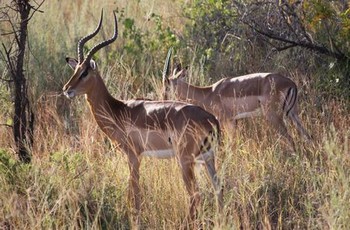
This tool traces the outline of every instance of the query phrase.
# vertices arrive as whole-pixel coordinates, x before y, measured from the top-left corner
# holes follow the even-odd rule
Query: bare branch
[[[4,124],[0,124],[0,126],[3,126],[9,128],[13,128],[13,126],[12,125]]]
[[[331,30],[326,31],[329,35],[329,39],[326,43],[330,42],[330,47],[324,44],[316,43],[307,30],[302,18],[305,13],[301,4],[298,2],[291,3],[285,0],[281,0],[274,2],[254,2],[249,5],[242,7],[242,4],[235,2],[234,3],[240,9],[241,19],[242,22],[247,25],[254,31],[270,39],[276,43],[285,43],[286,45],[280,45],[269,43],[279,51],[288,49],[297,46],[301,47],[342,60],[347,58],[345,54],[341,50],[334,41],[334,37],[330,33]]]
[[[30,16],[29,16],[27,20],[29,21],[33,16],[36,12],[43,13],[45,12],[41,10],[39,10],[39,9],[45,1],[46,0],[42,0],[42,2],[38,4],[35,0],[34,2],[39,6],[36,7],[30,6],[33,11]]]
[[[8,13],[9,12],[5,12],[4,14],[7,18],[7,20],[11,27],[12,31],[13,32],[9,32],[6,34],[4,35],[14,35],[15,41],[16,39],[17,44],[19,44],[18,31],[19,30],[15,24],[15,23],[12,22],[11,17]],[[19,11],[15,9],[14,9],[14,11]]]
[[[5,83],[10,83],[14,81],[10,79],[5,79],[1,77],[0,76],[0,81],[7,82]]]
[[[5,55],[1,52],[2,56],[4,56],[4,59],[7,60],[7,64],[8,68],[10,71],[12,76],[15,75],[15,69],[11,60],[11,56],[10,55],[12,47],[11,45],[10,50],[7,50],[6,46],[5,46],[3,42],[2,45],[4,49]]]
[[[283,37],[276,34],[266,32],[257,28],[253,26],[249,25],[253,30],[260,34],[272,39],[286,43],[289,43],[290,45],[286,47],[290,47],[289,48],[297,46],[303,47],[312,50],[314,50],[322,54],[324,54],[341,60],[347,57],[342,53],[334,52],[330,50],[323,46],[314,44],[313,43],[299,42],[294,41]]]
[[[272,45],[276,51],[280,51],[287,50],[287,49],[296,47],[298,45],[293,44],[284,46],[285,47],[280,47],[273,45],[275,44],[270,43],[271,47]]]
[[[16,34],[16,31],[13,31],[9,32],[5,32],[0,34],[2,36],[6,36],[14,34]]]

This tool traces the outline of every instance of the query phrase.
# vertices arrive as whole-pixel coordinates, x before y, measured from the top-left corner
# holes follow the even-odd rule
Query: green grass
[[[77,39],[95,27],[102,6],[105,10],[105,20],[103,26],[103,36],[111,35],[111,9],[125,8],[125,17],[134,18],[138,26],[144,30],[155,31],[154,23],[146,21],[148,13],[162,14],[164,23],[181,32],[183,28],[183,19],[179,17],[180,5],[175,1],[154,1],[150,3],[143,1],[122,1],[117,4],[113,1],[76,1],[51,1],[44,4],[42,14],[37,13],[31,22],[29,47],[33,56],[29,58],[30,83],[36,114],[35,143],[32,152],[34,161],[29,165],[20,165],[14,155],[11,128],[0,127],[0,228],[29,229],[130,229],[131,206],[127,200],[129,172],[125,155],[115,148],[99,129],[92,116],[83,97],[70,102],[59,95],[62,87],[72,73],[64,60],[66,55],[75,56]],[[198,173],[202,202],[198,218],[204,229],[258,229],[348,229],[350,225],[350,185],[349,116],[344,103],[331,100],[318,101],[319,93],[311,81],[307,81],[313,73],[301,73],[297,70],[288,70],[289,75],[300,85],[300,113],[303,122],[314,138],[314,142],[306,143],[293,132],[297,145],[297,154],[292,154],[274,132],[270,130],[262,118],[240,121],[235,132],[223,135],[223,145],[217,155],[217,166],[224,188],[224,208],[222,216],[216,212],[213,191],[205,175]],[[143,159],[141,167],[142,209],[142,229],[178,229],[186,217],[188,204],[188,197],[180,175],[180,170],[175,160]],[[115,97],[122,99],[145,97],[156,99],[161,97],[161,81],[160,74],[168,47],[164,46],[153,55],[141,53],[137,65],[129,60],[133,57],[122,49],[129,40],[121,36],[114,44],[97,55],[98,66],[110,91]],[[204,79],[203,66],[193,60],[190,69],[193,82],[205,84],[214,79]],[[5,109],[0,112],[1,124],[8,119],[11,103],[1,97]],[[88,45],[100,40],[100,36]],[[124,29],[120,24],[121,35]]]

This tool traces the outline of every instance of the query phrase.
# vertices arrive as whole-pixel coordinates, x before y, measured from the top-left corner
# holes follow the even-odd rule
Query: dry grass
[[[318,119],[320,123],[315,123],[303,116],[303,120],[312,131],[316,142],[307,145],[295,135],[299,148],[297,155],[291,155],[274,133],[270,131],[262,119],[241,121],[235,133],[225,134],[222,148],[217,155],[220,176],[223,180],[225,207],[223,216],[216,216],[211,186],[203,175],[199,174],[203,203],[199,217],[204,226],[212,228],[209,223],[213,222],[216,229],[230,229],[241,226],[245,229],[258,228],[321,228],[331,229],[349,225],[348,215],[350,207],[347,203],[349,198],[349,139],[348,118],[342,114],[342,105],[333,106],[329,112],[335,114],[336,123],[322,123],[323,118],[321,114],[311,119]],[[2,185],[0,189],[1,207],[0,223],[7,224],[15,229],[60,228],[90,228],[94,229],[107,228],[129,229],[130,206],[127,200],[127,179],[129,174],[125,156],[113,147],[98,129],[82,99],[72,103],[82,108],[82,113],[71,117],[72,121],[78,124],[77,129],[66,133],[62,116],[58,115],[57,104],[53,103],[36,113],[43,116],[39,121],[35,136],[37,141],[33,151],[33,163],[29,166],[18,165],[13,159],[13,155],[1,151],[0,178]],[[141,182],[143,202],[142,223],[145,228],[156,229],[178,229],[186,215],[188,200],[180,175],[180,170],[174,160],[164,160],[144,159],[141,168]],[[316,114],[315,108],[306,113]],[[7,156],[12,157],[7,161]]]
[[[0,229],[130,229],[130,206],[127,199],[127,179],[129,174],[125,156],[112,146],[110,142],[97,127],[83,98],[68,102],[57,93],[71,73],[63,61],[65,54],[75,54],[75,40],[93,28],[101,6],[108,9],[117,7],[115,1],[87,1],[78,1],[74,4],[69,1],[51,1],[44,6],[44,14],[35,18],[34,25],[45,24],[48,32],[41,34],[48,50],[32,64],[39,66],[35,80],[31,79],[39,99],[35,102],[37,119],[35,134],[35,145],[32,152],[34,157],[31,165],[18,165],[11,149],[12,130],[0,127]],[[301,85],[300,114],[305,125],[312,133],[315,141],[307,144],[294,133],[298,148],[297,154],[291,154],[273,131],[268,128],[263,119],[245,120],[240,122],[235,132],[224,135],[222,148],[217,154],[217,161],[224,188],[224,215],[218,215],[215,211],[212,189],[205,176],[199,174],[203,202],[198,215],[204,229],[272,229],[346,229],[350,227],[350,193],[349,116],[342,103],[333,101],[318,101],[318,92],[312,86],[312,82],[303,82],[308,76],[291,71],[290,75]],[[175,160],[164,160],[144,159],[141,166],[142,210],[142,227],[146,229],[178,229],[187,214],[188,198]],[[131,98],[138,96],[160,97],[160,78],[151,72],[145,78],[156,91],[135,90],[132,67],[127,65],[121,56],[118,60],[103,63],[100,69],[112,94],[119,98]],[[177,15],[178,4],[173,1],[155,1],[150,4],[146,1],[128,3],[124,1],[118,3],[119,8],[124,7],[129,16],[137,15],[138,23],[146,23],[143,19],[153,9],[175,24],[180,21],[168,19]],[[50,59],[62,59],[62,69],[53,72]],[[40,86],[40,79],[46,79],[51,86]],[[108,30],[111,21],[105,19],[104,29]],[[1,121],[6,120],[7,114],[0,112]],[[197,74],[199,67],[194,65],[192,71]],[[38,42],[31,47],[40,47],[43,43]],[[74,26],[78,21],[87,26]],[[44,30],[31,30],[32,35]],[[119,45],[117,41],[110,49]]]

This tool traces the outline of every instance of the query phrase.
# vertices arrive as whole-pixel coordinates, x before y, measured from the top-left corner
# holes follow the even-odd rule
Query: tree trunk
[[[29,15],[31,8],[29,4],[29,0],[18,0],[16,1],[20,15],[21,20],[20,22],[18,48],[19,54],[18,52],[16,67],[16,74],[14,78],[15,107],[13,132],[17,148],[17,153],[19,157],[22,162],[29,163],[31,159],[30,153],[28,148],[31,148],[33,143],[33,137],[34,117],[33,112],[31,109],[28,97],[26,79],[24,75],[24,68],[23,70],[25,53],[27,38]]]

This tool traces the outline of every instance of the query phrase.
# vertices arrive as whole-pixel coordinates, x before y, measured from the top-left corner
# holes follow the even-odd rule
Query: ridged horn
[[[110,44],[116,40],[118,36],[118,32],[117,17],[115,13],[116,12],[113,12],[114,18],[115,28],[113,36],[109,39],[102,42],[96,45],[89,51],[85,60],[89,62],[94,54],[99,50],[104,47]]]
[[[162,75],[163,81],[167,78],[167,76],[169,73],[170,60],[172,53],[172,48],[169,48],[165,62]]]
[[[78,62],[81,63],[84,61],[83,47],[85,43],[95,36],[99,31],[101,27],[102,23],[103,15],[103,8],[101,11],[101,15],[99,23],[95,31],[84,37],[79,40],[78,45],[77,51],[78,53]]]

